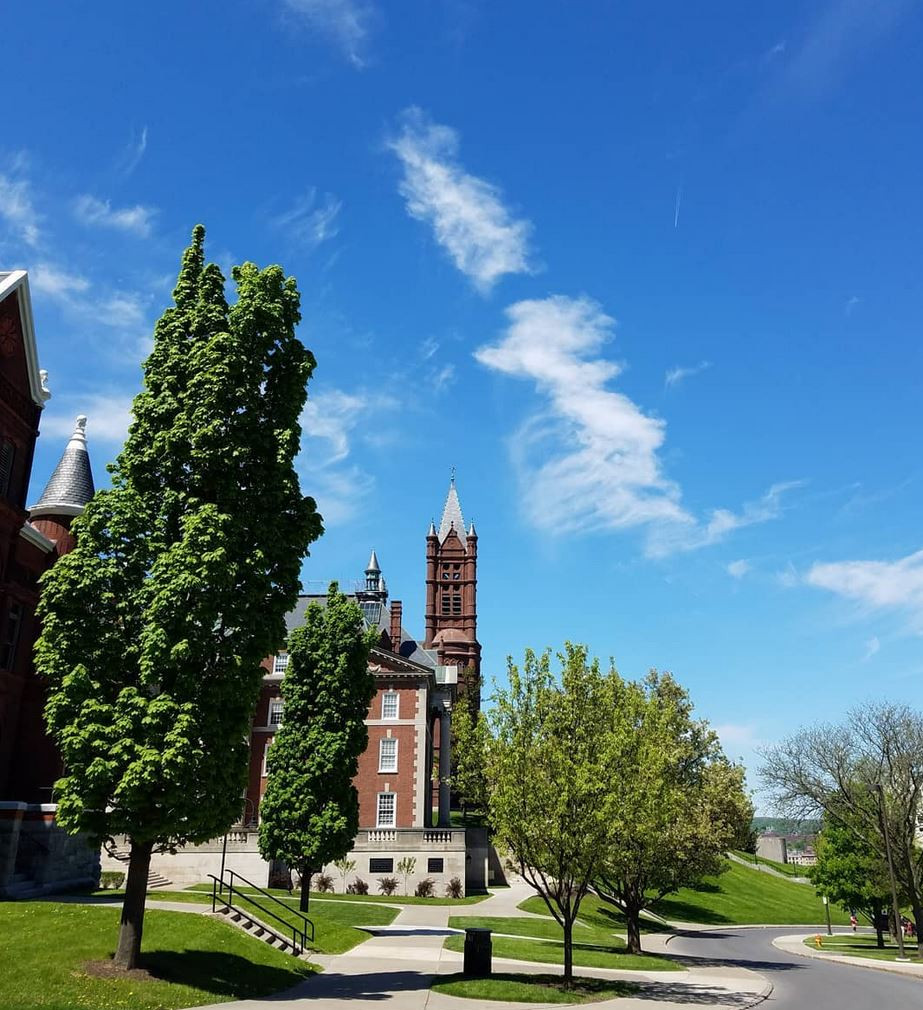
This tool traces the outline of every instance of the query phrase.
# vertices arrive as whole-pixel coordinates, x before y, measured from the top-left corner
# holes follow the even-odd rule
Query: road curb
[[[876,963],[875,959],[836,954],[827,952],[823,953],[810,949],[801,941],[799,950],[797,946],[784,946],[776,941],[787,939],[784,937],[777,937],[772,940],[772,945],[781,951],[797,956],[823,961],[828,963],[874,970],[913,979],[923,982],[923,972],[904,971],[901,965],[888,963]],[[807,934],[798,937],[799,941],[811,938],[812,934]]]

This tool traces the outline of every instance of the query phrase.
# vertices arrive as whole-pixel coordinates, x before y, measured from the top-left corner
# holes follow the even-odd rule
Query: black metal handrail
[[[265,889],[253,883],[234,871],[227,870],[228,882],[211,874],[207,875],[213,880],[212,911],[216,912],[216,905],[219,901],[229,910],[236,909],[233,902],[235,894],[257,908],[280,924],[292,933],[292,944],[295,954],[301,954],[314,939],[314,924],[307,916],[271,894]],[[302,928],[283,918],[256,899],[252,893],[248,893],[235,885],[235,880],[239,880],[265,898],[284,908],[287,912],[301,920]],[[236,910],[248,915],[247,908],[238,906]],[[227,897],[223,896],[226,890]]]

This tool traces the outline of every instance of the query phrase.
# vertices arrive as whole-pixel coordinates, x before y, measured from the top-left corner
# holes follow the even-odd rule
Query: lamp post
[[[822,899],[825,909],[827,928],[827,934],[832,936],[831,912],[830,914],[829,898],[825,895]]]
[[[873,786],[879,798],[879,815],[884,835],[892,898],[895,928],[899,950],[898,961],[907,961],[903,940],[903,932],[894,871],[885,801],[884,788],[883,783],[877,782]]]

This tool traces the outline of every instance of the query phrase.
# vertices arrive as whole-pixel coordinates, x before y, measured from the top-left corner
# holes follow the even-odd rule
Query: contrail
[[[683,185],[681,181],[677,188],[675,204],[674,223],[674,229],[678,228],[678,222],[680,213]]]

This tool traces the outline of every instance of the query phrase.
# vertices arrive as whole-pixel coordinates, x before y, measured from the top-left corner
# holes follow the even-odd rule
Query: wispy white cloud
[[[680,487],[664,474],[659,456],[665,437],[666,422],[644,413],[630,398],[608,386],[620,374],[621,366],[598,355],[611,336],[615,322],[591,299],[553,296],[545,299],[521,301],[506,308],[509,325],[499,342],[479,348],[474,355],[482,365],[504,374],[532,380],[546,399],[545,409],[527,419],[512,439],[513,457],[528,493],[522,497],[527,519],[536,527],[555,533],[615,530],[641,526],[647,529],[646,553],[656,558],[718,542],[737,529],[778,517],[783,492],[793,485],[777,484],[758,501],[744,506],[740,512],[715,509],[705,523],[698,520],[682,505]]]
[[[725,750],[733,746],[744,746],[751,747],[760,743],[756,728],[753,724],[725,723],[716,725],[713,728],[718,735]]]
[[[439,349],[440,345],[438,341],[432,337],[428,337],[422,341],[420,348],[420,355],[424,361],[428,360],[433,357]]]
[[[852,314],[855,308],[860,304],[861,300],[858,296],[852,296],[846,300],[844,308],[844,313],[848,318]]]
[[[352,64],[359,70],[366,65],[368,44],[375,12],[372,4],[358,0],[282,0],[284,8],[310,29],[326,37],[337,45]]]
[[[907,11],[913,7],[913,0],[830,0],[825,5],[817,5],[817,16],[800,45],[795,48],[785,66],[784,83],[789,90],[808,97],[819,97],[834,87],[846,76],[853,65],[894,31]]]
[[[881,647],[879,638],[877,636],[873,636],[865,642],[865,650],[863,658],[863,661],[867,661],[873,656],[879,652]]]
[[[529,221],[515,218],[504,204],[500,190],[492,184],[467,172],[458,160],[459,136],[454,129],[431,121],[419,108],[413,107],[403,112],[400,133],[388,143],[401,162],[404,171],[400,186],[409,215],[430,225],[437,241],[460,271],[466,275],[482,293],[487,293],[504,274],[531,273],[530,235],[533,227]]]
[[[141,205],[121,208],[113,208],[110,202],[99,199],[91,195],[85,194],[77,198],[74,204],[74,214],[78,221],[87,226],[93,227],[97,226],[121,231],[141,237],[147,237],[151,234],[153,217],[156,213],[155,209]]]
[[[451,363],[446,363],[436,370],[430,375],[429,382],[430,387],[434,392],[438,392],[453,384],[455,380],[455,366]]]
[[[28,180],[15,174],[0,173],[0,217],[20,239],[33,248],[40,243],[40,217],[34,205],[30,184]]]
[[[739,559],[729,563],[725,568],[729,575],[736,579],[742,579],[751,569],[751,563],[745,559]]]
[[[98,321],[112,328],[126,330],[136,330],[146,328],[148,299],[135,292],[117,292],[102,299],[93,305],[86,303],[83,310],[94,312]]]
[[[302,448],[297,465],[304,479],[306,492],[315,496],[320,511],[327,523],[342,523],[355,516],[374,487],[374,477],[350,459],[359,424],[372,426],[381,419],[382,414],[397,407],[399,401],[387,395],[361,390],[350,393],[336,388],[323,390],[310,396],[301,417],[302,433]]]
[[[312,250],[339,234],[338,217],[343,204],[330,194],[326,194],[318,203],[317,190],[312,187],[304,196],[300,197],[290,209],[270,219],[272,225],[289,236],[296,243]]]
[[[678,385],[686,379],[701,373],[711,367],[711,362],[703,360],[698,365],[692,366],[677,366],[668,370],[665,374],[665,386],[669,388]]]
[[[61,439],[69,437],[73,431],[75,418],[79,413],[87,416],[87,437],[91,454],[95,443],[100,443],[110,448],[119,448],[124,443],[131,419],[131,409],[133,394],[108,390],[100,392],[70,393],[53,398],[43,413],[41,421],[41,433],[46,438]]]
[[[90,281],[83,276],[72,272],[48,262],[43,262],[38,264],[29,271],[29,280],[31,288],[34,294],[40,295],[59,300],[68,300],[72,295],[84,293],[90,288]]]
[[[894,561],[861,560],[814,564],[803,578],[808,585],[828,590],[842,597],[854,601],[865,611],[893,611],[905,614],[909,619],[914,630],[923,631],[923,550]]]
[[[148,128],[145,124],[137,135],[132,130],[132,136],[128,144],[122,152],[117,163],[117,170],[121,175],[126,177],[132,174],[140,163],[145,154],[148,142]]]

